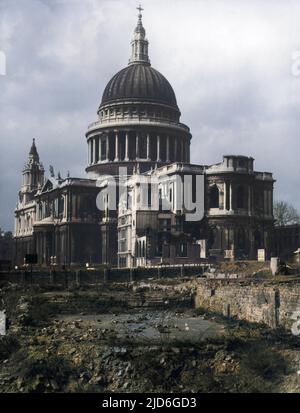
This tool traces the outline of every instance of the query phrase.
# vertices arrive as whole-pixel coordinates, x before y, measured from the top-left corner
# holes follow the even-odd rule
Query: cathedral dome
[[[88,166],[86,170],[92,178],[104,175],[120,175],[119,165],[124,165],[128,168],[127,173],[132,174],[137,165],[141,173],[148,171],[157,166],[174,162],[187,163],[190,158],[190,144],[191,136],[189,128],[180,122],[180,113],[173,88],[165,77],[151,66],[148,50],[149,43],[142,22],[142,9],[140,5],[138,19],[131,43],[132,50],[128,65],[113,76],[104,89],[101,102],[97,112],[98,119],[89,125],[86,135],[88,146]]]
[[[150,66],[150,64],[146,62],[135,62],[117,73],[108,83],[104,91],[102,99],[101,106],[114,102],[123,101],[138,101],[149,102],[168,105],[178,109],[177,104],[176,97],[172,87],[166,78],[159,72]]]

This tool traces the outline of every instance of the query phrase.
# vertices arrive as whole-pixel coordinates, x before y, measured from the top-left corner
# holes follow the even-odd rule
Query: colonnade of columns
[[[139,160],[155,162],[190,162],[190,142],[188,137],[165,135],[167,134],[142,134],[138,132],[124,131],[114,131],[113,133],[93,136],[88,141],[88,161],[89,165],[96,164],[100,162],[106,162],[113,161],[118,162],[122,161]]]
[[[35,213],[34,211],[30,211],[30,212],[23,214],[18,215],[15,219],[15,236],[19,236],[28,234],[32,232],[33,230],[33,225],[35,222]]]
[[[254,211],[252,210],[256,207],[254,204],[254,199],[253,184],[247,184],[237,185],[229,181],[223,183],[223,210],[232,211],[236,208],[239,208],[236,206],[237,202],[237,188],[242,186],[244,190],[243,194],[244,198],[242,202],[243,206],[242,209],[247,209],[250,216]],[[273,193],[271,189],[265,189],[262,191],[263,201],[263,207],[265,215],[271,216],[273,211]],[[235,202],[232,200],[235,199]]]
[[[234,190],[236,191],[237,187],[233,183],[229,181],[230,182],[224,182],[223,187],[223,210],[227,210],[232,212],[234,208],[233,203],[233,194]],[[252,211],[252,205],[253,193],[252,186],[246,184],[242,186],[246,192],[244,194],[243,192],[244,198],[242,202],[243,206],[242,210],[243,209],[248,209],[248,214],[251,215]],[[235,199],[237,196],[237,194],[235,194]]]

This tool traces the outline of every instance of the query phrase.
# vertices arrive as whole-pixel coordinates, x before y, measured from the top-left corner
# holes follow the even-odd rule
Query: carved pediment
[[[41,193],[42,193],[52,190],[54,186],[53,187],[53,182],[49,179],[47,179],[41,191]]]

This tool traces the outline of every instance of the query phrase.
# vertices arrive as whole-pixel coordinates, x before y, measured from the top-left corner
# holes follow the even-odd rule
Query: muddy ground
[[[24,290],[15,286],[4,287],[1,292],[9,318],[8,334],[0,339],[0,392],[203,392],[300,392],[300,339],[287,332],[280,330],[271,330],[264,326],[229,319],[192,308],[192,292],[185,288],[181,280],[174,289],[174,280],[161,285],[156,284],[151,291],[143,285],[109,285],[97,290],[58,291]]]

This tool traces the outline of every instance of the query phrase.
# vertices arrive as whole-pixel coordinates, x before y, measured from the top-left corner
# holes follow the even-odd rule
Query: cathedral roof
[[[102,99],[101,106],[110,103],[122,100],[142,101],[158,103],[169,105],[175,107],[177,110],[177,104],[176,97],[171,85],[163,75],[146,63],[139,62],[130,65],[116,74],[107,85],[104,91]]]

